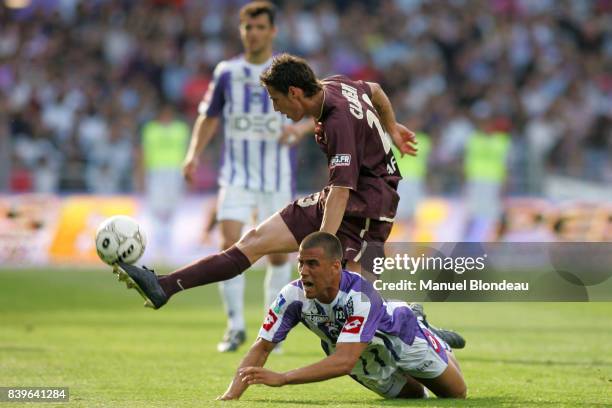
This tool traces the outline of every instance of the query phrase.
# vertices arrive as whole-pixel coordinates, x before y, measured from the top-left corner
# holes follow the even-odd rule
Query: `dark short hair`
[[[326,232],[318,231],[310,234],[303,239],[300,245],[300,249],[305,249],[322,248],[326,257],[333,260],[343,261],[343,252],[341,242],[335,235]]]
[[[239,13],[240,21],[241,22],[245,21],[248,17],[253,18],[258,16],[262,14],[267,14],[270,23],[273,27],[275,18],[276,10],[275,6],[271,2],[265,1],[254,1],[249,3],[248,3],[241,8]]]
[[[310,97],[314,95],[322,89],[321,85],[310,67],[304,59],[288,54],[282,54],[274,58],[269,68],[261,74],[260,79],[261,83],[266,87],[271,87],[287,96],[290,85],[303,90],[305,96]]]

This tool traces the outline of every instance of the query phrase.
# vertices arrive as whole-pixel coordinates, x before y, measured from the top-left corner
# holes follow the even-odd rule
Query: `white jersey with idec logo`
[[[250,64],[242,55],[233,59],[220,62],[215,69],[212,81],[198,109],[199,114],[214,117],[223,115],[225,140],[222,167],[219,179],[220,186],[235,186],[250,190],[267,192],[292,191],[294,187],[295,173],[295,149],[278,143],[283,125],[289,120],[274,110],[272,102],[266,90],[260,83],[260,74],[271,64],[272,58],[260,65]]]

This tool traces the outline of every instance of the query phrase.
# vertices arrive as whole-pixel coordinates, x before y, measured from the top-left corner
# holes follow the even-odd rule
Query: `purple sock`
[[[204,258],[178,270],[170,274],[159,277],[159,283],[166,294],[170,297],[179,291],[216,282],[230,279],[240,274],[251,266],[251,263],[244,253],[234,245],[225,251]]]

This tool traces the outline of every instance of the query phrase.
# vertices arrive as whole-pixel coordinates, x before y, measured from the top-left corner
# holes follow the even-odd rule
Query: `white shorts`
[[[225,186],[220,189],[217,205],[217,217],[218,221],[229,220],[239,221],[245,224],[259,223],[268,218],[276,212],[289,204],[292,200],[292,194],[290,191],[272,192],[263,192],[245,189],[240,187],[232,186]]]
[[[378,334],[374,338],[362,356],[367,353],[367,357],[358,362],[352,373],[352,377],[369,389],[386,398],[396,398],[407,382],[406,376],[409,375],[417,379],[421,378],[428,379],[439,377],[448,367],[448,358],[445,352],[451,348],[421,324],[412,344],[408,345],[396,336],[385,336],[385,342]],[[380,351],[376,353],[377,360],[369,358],[368,350],[375,347]],[[393,348],[393,353],[389,353],[389,347]],[[366,370],[362,369],[365,359]],[[383,367],[377,361],[384,361]]]
[[[413,344],[409,346],[404,344],[400,354],[400,359],[397,364],[399,368],[415,378],[420,378],[429,379],[438,377],[445,371],[448,365],[448,358],[445,351],[451,351],[447,343],[427,329],[423,324],[419,322],[419,327],[420,331],[417,331]]]
[[[154,214],[171,215],[182,201],[184,193],[184,183],[182,174],[180,168],[175,169],[172,168],[168,169],[164,169],[148,170],[146,183],[148,205],[149,205]]]

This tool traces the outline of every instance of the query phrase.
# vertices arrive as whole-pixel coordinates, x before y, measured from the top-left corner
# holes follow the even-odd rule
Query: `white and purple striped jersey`
[[[369,343],[352,372],[358,378],[387,378],[398,364],[408,346],[412,345],[419,329],[417,319],[407,304],[402,302],[388,303],[382,299],[370,283],[358,274],[343,269],[338,294],[331,304],[324,304],[315,299],[305,298],[301,281],[297,280],[285,286],[269,310],[259,334],[261,338],[276,343],[283,341],[291,329],[300,322],[321,339],[321,344],[326,354],[332,354],[335,350],[336,344],[344,342],[361,342]]]
[[[282,128],[288,119],[273,109],[272,102],[265,88],[260,85],[259,75],[271,64],[272,58],[260,65],[250,64],[242,55],[233,59],[220,62],[215,69],[212,81],[198,109],[199,114],[216,117],[222,115],[224,124],[224,148],[219,182],[220,186],[236,186],[249,190],[266,192],[293,191],[295,182],[295,149],[278,143]]]

